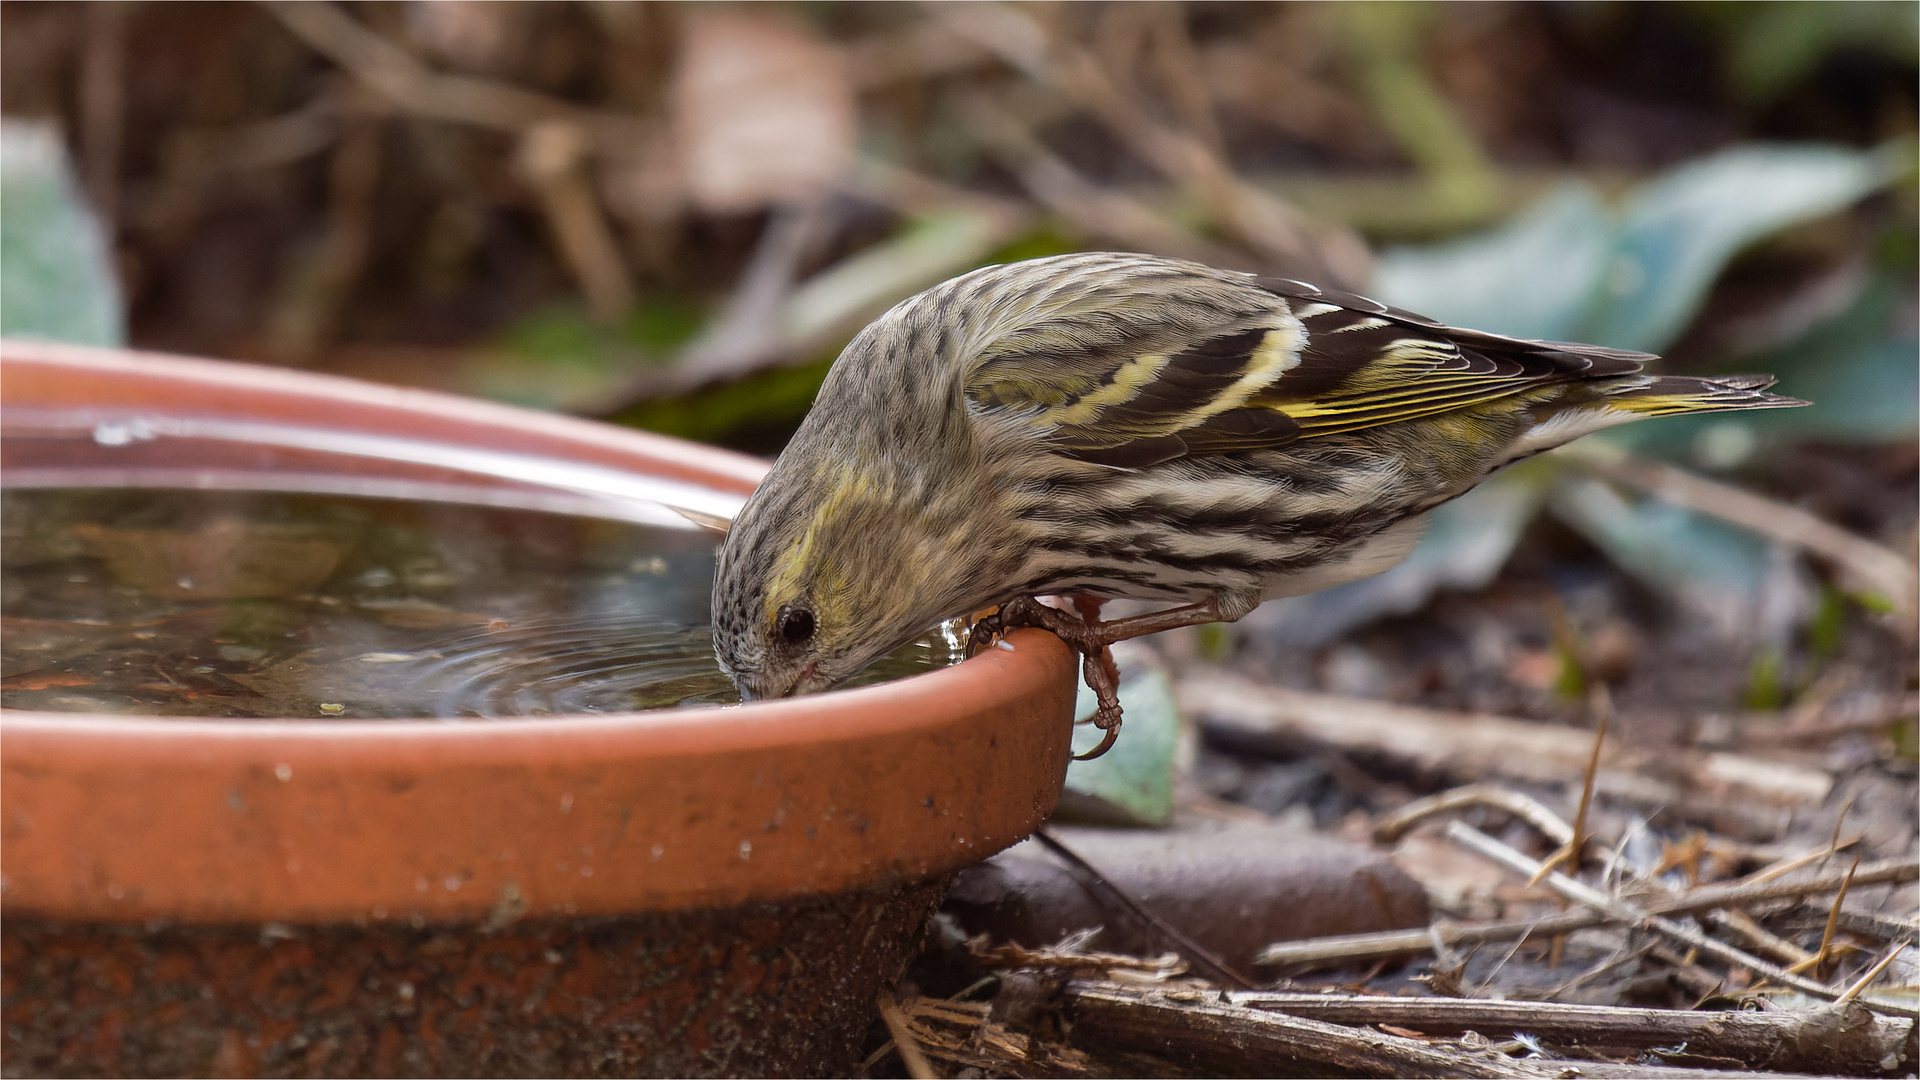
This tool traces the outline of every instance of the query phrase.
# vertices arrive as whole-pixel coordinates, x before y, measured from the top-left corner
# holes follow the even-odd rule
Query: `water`
[[[263,492],[48,488],[0,492],[0,706],[16,709],[209,717],[460,718],[627,711],[739,700],[712,655],[707,618],[715,551],[710,534],[586,517],[441,503]],[[897,651],[855,682],[879,681],[945,665],[959,658],[952,634],[938,634]]]

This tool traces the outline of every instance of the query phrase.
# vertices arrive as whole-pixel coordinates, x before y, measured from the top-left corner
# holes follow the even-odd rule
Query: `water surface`
[[[712,653],[707,615],[715,552],[711,534],[584,517],[454,504],[268,492],[51,488],[7,490],[0,498],[0,704],[15,709],[210,717],[469,718],[622,711],[738,701]],[[958,659],[957,640],[940,633],[899,650],[855,682],[873,682],[945,665]]]

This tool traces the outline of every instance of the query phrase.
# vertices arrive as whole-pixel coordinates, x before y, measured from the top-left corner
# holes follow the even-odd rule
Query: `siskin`
[[[833,365],[807,418],[734,522],[720,552],[712,602],[716,656],[747,699],[826,690],[946,618],[1001,606],[989,626],[1046,625],[1086,655],[1085,674],[1102,701],[1095,721],[1112,735],[1119,721],[1107,644],[1179,625],[1240,619],[1266,599],[1315,591],[1391,568],[1414,546],[1426,511],[1471,489],[1499,468],[1595,431],[1648,416],[1804,405],[1766,392],[1771,376],[1674,377],[1642,372],[1650,355],[1587,345],[1515,339],[1441,324],[1346,292],[1138,254],[1084,253],[979,269],[902,301],[855,337]],[[1098,602],[1116,597],[1168,603],[1164,611],[1099,623]],[[1083,619],[1033,601],[1046,595],[1078,597]]]

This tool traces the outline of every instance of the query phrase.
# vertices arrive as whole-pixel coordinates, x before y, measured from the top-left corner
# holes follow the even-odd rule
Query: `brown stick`
[[[1539,919],[1475,925],[1441,922],[1427,928],[1335,936],[1269,945],[1256,956],[1255,963],[1262,966],[1321,964],[1432,952],[1436,942],[1448,946],[1570,932],[1604,924],[1609,917],[1597,911],[1576,911]],[[1655,914],[1685,914],[1721,908],[1736,908],[1772,900],[1829,893],[1837,890],[1845,875],[1835,873],[1798,882],[1772,881],[1746,884],[1700,887],[1683,894],[1638,898],[1643,911]],[[1920,878],[1920,860],[1905,859],[1863,864],[1855,878],[1855,885],[1902,883]]]
[[[1437,999],[1341,999],[1327,1011],[1342,1014],[1353,1027],[1306,1014],[1313,1006],[1277,1012],[1267,1005],[1281,996],[1145,990],[1108,983],[1074,982],[1067,987],[1067,1000],[1077,1042],[1146,1053],[1245,1074],[1262,1070],[1272,1075],[1332,1068],[1354,1074],[1417,1077],[1545,1077],[1569,1075],[1566,1061],[1540,1062],[1511,1058],[1485,1045],[1447,1045],[1394,1035],[1359,1025],[1400,1016],[1391,1011],[1394,1002],[1404,1000],[1409,1006],[1432,1005]],[[1576,1074],[1584,1077],[1711,1078],[1725,1080],[1758,1074],[1635,1064],[1624,1066],[1579,1062]],[[1486,1005],[1495,1010],[1480,1027],[1456,1026],[1461,1033],[1486,1029],[1501,1033],[1518,1029],[1535,1034],[1531,1025],[1498,1024],[1513,1003],[1459,1002],[1462,1006]],[[1753,1014],[1695,1014],[1674,1012],[1667,1016],[1711,1018]],[[1617,1020],[1594,1022],[1602,1030],[1628,1027]],[[1630,1014],[1653,1010],[1600,1010]],[[1894,1032],[1896,1021],[1882,1021]]]
[[[1546,1075],[1498,1054],[1437,1048],[1410,1038],[1224,1003],[1211,994],[1204,1000],[1182,1001],[1112,985],[1069,987],[1069,1007],[1076,1037],[1092,1037],[1079,1045],[1107,1046],[1218,1065],[1263,1068],[1274,1075],[1286,1075],[1288,1065],[1320,1065],[1375,1076],[1520,1078]]]
[[[1396,998],[1356,995],[1233,992],[1209,997],[1222,1003],[1340,1025],[1391,1025],[1432,1036],[1453,1037],[1472,1030],[1493,1038],[1517,1031],[1539,1039],[1552,1051],[1571,1056],[1626,1056],[1686,1043],[1686,1058],[1722,1059],[1749,1067],[1834,1072],[1880,1071],[1883,1059],[1899,1050],[1914,1022],[1908,1019],[1876,1016],[1864,1009],[1846,1011],[1844,1040],[1825,1039],[1839,1018],[1829,1011],[1707,1012],[1450,998]],[[1179,998],[1179,990],[1158,991],[1088,980],[1070,983],[1069,996],[1096,990],[1119,996]]]

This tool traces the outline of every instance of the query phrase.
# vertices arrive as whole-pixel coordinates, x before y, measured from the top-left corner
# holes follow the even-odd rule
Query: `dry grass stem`
[[[1899,942],[1890,951],[1844,990],[1842,994],[1835,1000],[1835,1004],[1844,1005],[1854,1000],[1891,965],[1894,960],[1909,947],[1909,942]]]
[[[1528,882],[1529,886],[1537,884],[1539,879],[1564,863],[1577,870],[1586,838],[1586,826],[1595,788],[1596,777],[1613,711],[1610,694],[1603,683],[1594,680],[1588,692],[1589,709],[1597,717],[1592,749],[1583,777],[1581,794],[1570,833],[1560,848],[1543,861],[1541,870]]]
[[[1206,729],[1238,737],[1298,739],[1365,756],[1394,760],[1465,783],[1501,777],[1536,783],[1583,782],[1593,751],[1594,735],[1576,729],[1482,713],[1453,712],[1267,686],[1217,672],[1179,682],[1177,691],[1182,704]],[[1785,825],[1786,807],[1816,805],[1832,791],[1833,778],[1825,771],[1791,763],[1720,752],[1623,753],[1615,739],[1602,744],[1607,765],[1594,774],[1595,793],[1641,805],[1666,807],[1684,816],[1770,833]]]
[[[1812,956],[1786,969],[1797,974],[1803,970],[1812,970],[1817,974],[1829,959],[1842,905],[1851,886],[1860,864],[1860,858],[1856,856],[1832,902],[1819,947]]]

